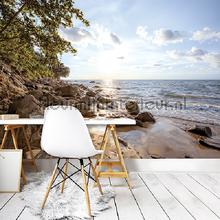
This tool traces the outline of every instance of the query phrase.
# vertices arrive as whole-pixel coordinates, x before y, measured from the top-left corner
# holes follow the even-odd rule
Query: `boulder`
[[[97,100],[99,102],[103,104],[111,103],[113,101],[111,99],[101,96],[99,96]]]
[[[78,110],[79,108],[79,110],[83,116],[84,117],[88,118],[93,117],[97,116],[96,115],[95,111],[91,109],[90,110],[90,106],[84,103],[79,103],[75,106]]]
[[[69,100],[67,100],[61,96],[54,95],[50,93],[45,93],[43,97],[43,104],[45,107],[53,105],[66,105],[68,101]]]
[[[220,151],[220,136],[215,136],[211,138],[207,138],[201,137],[199,139],[199,143],[207,147],[211,147],[217,149],[219,149]]]
[[[87,96],[94,97],[96,96],[96,93],[91,90],[89,90],[86,94]]]
[[[16,99],[12,103],[9,107],[9,109],[8,113],[12,113],[19,114],[19,115],[21,118],[30,117],[30,115],[35,115],[42,114],[43,112],[42,107],[41,109],[40,104],[38,100],[33,96],[29,94],[30,95],[25,95],[24,97]]]
[[[188,130],[188,131],[199,135],[208,137],[212,137],[212,131],[210,127],[206,126],[195,125],[195,126],[189,129]]]
[[[90,105],[96,102],[96,101],[95,97],[91,97],[91,96],[86,95],[81,98],[81,102],[83,102],[87,104],[88,105]]]
[[[72,97],[76,96],[79,92],[79,91],[78,87],[70,85],[64,85],[66,86],[58,87],[57,90],[58,94],[64,97]]]
[[[136,101],[127,101],[125,105],[126,109],[127,110],[129,114],[134,115],[136,115],[140,112],[138,104]]]
[[[38,100],[42,99],[44,94],[43,95],[43,91],[40,89],[37,89],[33,90],[29,93],[36,98]]]
[[[135,117],[136,121],[139,121],[144,123],[145,122],[153,122],[154,123],[156,121],[152,114],[149,112],[144,112],[140,113]]]

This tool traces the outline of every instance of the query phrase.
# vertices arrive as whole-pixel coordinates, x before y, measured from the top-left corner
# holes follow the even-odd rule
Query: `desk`
[[[89,119],[85,118],[85,121],[87,125],[125,125],[134,125],[136,124],[135,120],[128,118],[111,118],[107,119],[99,118],[95,118]],[[43,125],[44,123],[44,119],[42,118],[19,118],[19,119],[1,120],[0,121],[0,125]]]
[[[100,149],[103,149],[103,154],[98,157],[96,163],[95,168],[97,172],[98,177],[114,177],[127,178],[129,187],[131,187],[129,179],[128,174],[124,161],[120,146],[116,132],[116,125],[134,125],[136,124],[135,120],[127,118],[118,118],[110,119],[97,118],[93,119],[85,119],[86,125],[101,125],[106,126],[105,131]],[[0,125],[4,125],[6,130],[5,134],[7,135],[7,128],[13,129],[11,131],[14,144],[16,149],[18,148],[17,145],[16,135],[14,129],[18,128],[22,126],[22,129],[26,125],[44,125],[44,118],[19,118],[21,119],[0,120]],[[109,146],[107,146],[110,136],[112,135],[114,142],[118,158],[118,161],[105,160],[106,152]],[[112,167],[117,167],[121,169],[121,171],[113,171]],[[2,148],[4,144],[5,140],[5,135],[4,135],[1,147]],[[107,168],[109,169],[107,171],[103,171],[102,168]],[[26,136],[25,130],[23,130],[25,135]],[[27,141],[30,148],[28,140]]]

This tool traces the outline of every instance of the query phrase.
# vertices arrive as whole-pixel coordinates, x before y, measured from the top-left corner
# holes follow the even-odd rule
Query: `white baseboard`
[[[128,171],[133,172],[172,172],[170,171],[177,172],[220,172],[220,159],[127,159],[125,160]],[[48,171],[52,171],[56,162],[56,159],[38,159],[37,162],[38,165],[40,170]],[[77,166],[79,162],[76,160],[72,160],[72,164],[73,162]]]

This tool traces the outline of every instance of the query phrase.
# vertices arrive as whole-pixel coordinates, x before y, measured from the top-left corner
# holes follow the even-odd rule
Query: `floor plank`
[[[32,215],[27,207],[24,207],[24,211],[23,209],[22,211],[18,217],[17,219],[20,220],[40,220],[40,218],[36,216]]]
[[[174,174],[184,186],[203,202],[206,206],[210,209],[219,217],[220,217],[220,208],[219,210],[220,205],[220,201],[218,198],[208,191],[197,182],[188,175],[186,174]]]
[[[190,219],[190,220],[194,219],[182,205],[177,199],[173,197],[173,196],[164,186],[158,179],[154,174],[144,173],[140,173],[141,178],[142,178],[146,185],[149,189],[154,195],[157,200],[163,208],[165,212],[166,212],[170,219],[176,220],[177,219],[181,219],[181,217],[185,220]]]
[[[13,220],[17,219],[17,218],[20,214],[24,208],[25,206],[24,202],[20,199],[18,197],[19,193],[16,193],[13,197],[13,198],[9,200],[9,201],[0,212],[0,219],[3,220]]]
[[[210,219],[214,220],[219,218],[207,207],[207,206],[202,203],[202,201],[190,192],[176,177],[170,174],[155,174],[158,178],[170,192],[191,214],[195,219],[205,220]]]
[[[114,188],[116,195],[115,200],[118,212],[119,218],[121,220],[135,219],[136,220],[143,220],[144,218],[141,213],[137,204],[131,192],[128,187],[127,183],[124,179],[118,178],[111,178],[110,180],[112,185]]]
[[[109,206],[112,207],[108,209],[99,214],[99,215],[93,218],[96,220],[118,220],[118,217],[116,208],[114,199],[111,199],[110,204],[109,202]],[[100,182],[102,186],[109,186],[110,184],[109,179],[107,178],[100,178]]]
[[[216,196],[216,197],[220,199],[220,184],[217,179],[214,178],[214,177],[219,174],[211,174],[211,176],[207,174],[203,174],[199,173],[200,174],[190,173],[192,174],[187,174],[190,176],[201,185]]]
[[[15,194],[16,193],[0,193],[0,210],[4,208],[5,204],[6,206],[7,204],[10,200],[11,199],[12,199]]]
[[[152,194],[149,190],[145,185],[137,173],[131,173],[130,176],[131,182],[133,186],[132,190],[133,194],[136,199],[138,204],[142,211],[142,213],[146,220],[147,219],[151,220],[156,220],[165,219],[163,220],[169,219],[165,212],[163,210],[160,205]]]
[[[166,220],[170,219],[174,220],[179,219],[197,219],[214,220],[220,218],[220,173],[178,173],[175,172],[171,173],[131,173],[130,176],[133,187],[131,191],[129,189],[125,180],[123,179],[119,179],[111,178],[111,183],[116,195],[115,199],[112,199],[109,204],[112,207],[93,218],[96,220],[123,220],[134,219],[140,220],[144,219],[148,220]],[[32,215],[29,210],[25,205],[23,201],[19,199],[19,193],[0,193],[0,220],[40,220],[40,218]],[[101,185],[109,185],[109,179],[101,178]]]

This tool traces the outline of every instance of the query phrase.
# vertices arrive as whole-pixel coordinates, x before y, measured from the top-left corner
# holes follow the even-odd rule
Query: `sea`
[[[89,80],[78,80],[72,82],[79,83],[99,91],[104,95],[108,96],[119,102],[124,103],[130,100],[137,101],[142,112],[143,111],[149,111],[154,115],[183,119],[213,124],[220,125],[220,80],[97,80],[93,81]]]

